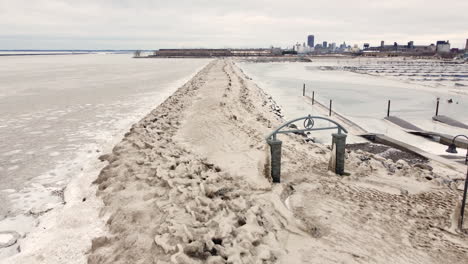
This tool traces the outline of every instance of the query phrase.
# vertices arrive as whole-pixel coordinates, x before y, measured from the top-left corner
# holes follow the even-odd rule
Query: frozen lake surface
[[[91,54],[87,55],[34,56],[0,57],[0,182],[0,232],[4,228],[1,220],[7,216],[12,217],[22,214],[40,214],[62,201],[62,190],[70,179],[90,160],[94,160],[117,141],[129,129],[130,125],[141,118],[165,99],[210,61],[205,59],[132,59],[130,54],[120,55]]]
[[[401,71],[413,72],[420,71],[425,72],[431,62],[413,63],[392,59],[316,59],[310,63],[251,63],[243,62],[239,64],[246,74],[250,76],[255,82],[274,98],[283,109],[286,120],[315,113],[309,101],[305,100],[302,94],[302,86],[306,83],[306,92],[309,97],[314,90],[316,99],[328,107],[330,98],[333,100],[333,109],[365,129],[369,132],[386,134],[395,138],[412,144],[435,154],[445,154],[446,146],[428,140],[405,132],[397,126],[384,120],[387,113],[387,102],[391,99],[391,115],[400,117],[426,130],[440,132],[452,135],[461,134],[468,134],[467,130],[451,127],[431,120],[435,113],[436,99],[440,98],[440,109],[439,114],[448,116],[468,124],[467,110],[468,106],[468,86],[463,86],[466,80],[460,80],[468,69],[468,64],[461,64],[441,66],[439,62],[433,62],[435,72],[443,74],[443,69],[449,69],[450,74],[460,76],[439,83],[433,79],[427,82],[415,81],[404,74],[390,77],[379,74],[375,75],[363,71],[372,67],[389,68],[394,67],[394,71],[399,71],[398,64],[402,67]],[[323,133],[316,133],[318,140],[325,143],[329,142],[329,133],[325,138]],[[453,99],[453,103],[448,103],[449,99]],[[347,142],[353,142],[352,138]]]

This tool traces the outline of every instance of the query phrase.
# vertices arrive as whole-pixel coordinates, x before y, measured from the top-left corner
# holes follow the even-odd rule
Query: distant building
[[[300,43],[296,43],[294,50],[298,52],[301,48],[301,44]]]
[[[309,35],[307,39],[307,45],[310,47],[314,47],[314,35]]]
[[[345,51],[347,48],[347,46],[345,42],[344,41],[342,45],[341,43],[339,48],[341,51]]]
[[[307,54],[309,53],[314,49],[310,47],[304,43],[303,44],[303,45],[299,47],[298,48],[297,53],[300,54]]]
[[[323,46],[322,44],[323,48],[327,48],[328,44],[327,41],[323,41]]]
[[[282,50],[283,49],[279,48],[272,47],[271,50],[272,55],[273,55],[277,56],[282,55]]]
[[[149,57],[229,57],[233,56],[238,57],[263,56],[278,56],[282,55],[281,49],[277,48],[271,48],[269,49],[160,49],[154,52],[154,55]]]
[[[363,54],[366,56],[432,56],[436,54],[436,47],[434,44],[428,45],[414,45],[414,41],[410,41],[405,45],[400,45],[396,42],[393,43],[393,45],[385,45],[385,41],[381,41],[380,46],[372,47],[366,43],[364,46]],[[441,48],[446,49],[442,45]],[[449,48],[446,52],[450,52]]]
[[[349,49],[351,52],[356,53],[360,52],[360,50],[357,44],[354,44],[352,48],[349,48]]]
[[[465,52],[464,57],[467,61],[468,59],[468,38],[466,41]]]
[[[449,41],[437,41],[436,45],[436,49],[437,53],[450,53],[450,45]]]

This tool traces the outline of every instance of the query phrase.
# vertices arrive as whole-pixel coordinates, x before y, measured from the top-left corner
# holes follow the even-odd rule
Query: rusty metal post
[[[303,84],[303,96],[305,96],[305,84]]]
[[[312,106],[314,103],[314,97],[315,93],[313,90],[312,97]]]
[[[438,116],[439,108],[440,99],[438,98],[437,97],[436,110],[435,116]]]
[[[332,114],[332,101],[330,98],[329,111],[329,116],[333,115]]]

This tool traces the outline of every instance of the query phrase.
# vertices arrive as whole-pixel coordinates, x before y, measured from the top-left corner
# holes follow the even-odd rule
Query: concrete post
[[[345,153],[346,137],[348,136],[345,134],[339,134],[335,133],[333,134],[332,135],[332,144],[335,144],[336,156],[335,174],[343,175],[344,173]]]
[[[281,153],[282,141],[273,139],[275,140],[268,139],[267,141],[270,147],[271,159],[271,176],[273,180],[273,182],[278,183],[280,182],[281,168]]]

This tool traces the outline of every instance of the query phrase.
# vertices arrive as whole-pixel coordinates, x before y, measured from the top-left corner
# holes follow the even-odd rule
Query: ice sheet
[[[130,55],[91,54],[87,55],[33,56],[0,57],[0,136],[0,217],[0,228],[3,218],[23,214],[39,215],[61,204],[63,200],[63,189],[72,178],[83,169],[90,160],[95,160],[109,144],[113,143],[127,131],[132,123],[136,122],[165,99],[210,61],[205,59],[133,59]]]
[[[315,99],[328,106],[329,100],[333,100],[333,110],[339,113],[361,126],[369,132],[386,134],[399,140],[405,141],[435,154],[444,154],[447,147],[417,136],[410,135],[397,126],[383,119],[387,113],[388,100],[391,100],[391,115],[397,116],[418,126],[425,130],[440,132],[452,135],[461,134],[468,134],[467,130],[452,127],[433,121],[432,117],[435,113],[436,100],[440,97],[440,105],[439,114],[446,115],[463,122],[468,123],[468,117],[466,111],[468,104],[468,96],[453,90],[452,88],[462,89],[453,82],[448,84],[428,86],[412,82],[402,77],[396,78],[389,78],[353,72],[343,69],[346,67],[363,65],[371,62],[348,59],[321,59],[308,63],[239,63],[243,70],[281,105],[287,119],[310,114],[317,114],[312,108],[310,102],[306,101],[302,95],[303,84],[306,84],[306,93],[309,97],[315,91]],[[457,70],[463,72],[468,71],[468,64],[457,65]],[[330,137],[317,132],[318,137],[321,141],[328,142]],[[454,103],[447,103],[450,98]],[[412,65],[405,65],[406,69]],[[352,142],[352,138],[347,142]]]

